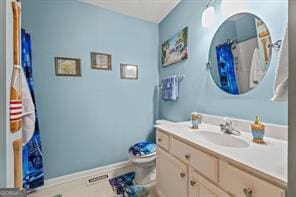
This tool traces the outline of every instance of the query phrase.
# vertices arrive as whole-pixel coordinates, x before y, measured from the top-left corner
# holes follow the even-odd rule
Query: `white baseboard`
[[[61,184],[68,182],[74,181],[80,179],[89,177],[95,175],[97,175],[113,171],[115,171],[122,168],[128,167],[132,165],[129,161],[122,161],[124,162],[120,162],[112,164],[106,166],[102,166],[97,168],[87,170],[74,173],[58,177],[46,180],[44,186],[41,187],[35,190],[40,190],[53,186]]]

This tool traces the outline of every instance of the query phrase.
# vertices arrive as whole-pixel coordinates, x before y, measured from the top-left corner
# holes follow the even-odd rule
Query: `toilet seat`
[[[152,152],[152,153],[146,155],[136,156],[130,155],[130,157],[139,158],[154,157],[152,156],[156,155],[156,152]]]
[[[142,141],[135,144],[129,148],[129,155],[132,157],[148,157],[152,156],[156,154],[156,147],[155,143],[154,143],[147,141]]]

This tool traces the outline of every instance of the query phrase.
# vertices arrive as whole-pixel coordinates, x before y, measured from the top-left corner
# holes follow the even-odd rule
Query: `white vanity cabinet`
[[[205,178],[203,177],[192,169],[190,169],[189,172],[189,197],[230,197],[230,195],[225,192],[214,184],[209,181]]]
[[[156,163],[157,167],[157,178],[156,182],[157,186],[157,193],[159,197],[183,197],[187,196],[187,188],[188,176],[187,172],[188,172],[187,166],[160,148],[158,148],[157,151],[157,159]]]
[[[257,177],[226,162],[221,160],[219,167],[220,174],[219,179],[219,185],[234,196],[253,197],[285,197],[285,190],[272,184]]]
[[[157,132],[157,142],[158,146],[157,151],[157,172],[156,191],[159,197],[285,197],[285,188],[277,185],[274,185],[272,180],[264,180],[244,169],[244,170],[220,157],[212,152],[208,152],[189,143],[184,140],[169,133],[158,129]]]

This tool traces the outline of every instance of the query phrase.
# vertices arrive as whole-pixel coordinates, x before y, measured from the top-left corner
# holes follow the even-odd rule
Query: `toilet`
[[[135,168],[135,176],[134,183],[138,185],[144,185],[149,187],[150,186],[154,184],[155,184],[156,176],[156,147],[155,143],[150,142],[146,141],[142,141],[142,142],[137,143],[129,148],[129,159],[134,166]],[[158,120],[155,122],[157,125],[164,124],[173,124],[175,123],[169,121],[163,120]]]
[[[134,183],[137,185],[149,185],[154,183],[156,178],[156,172],[155,174],[156,164],[156,146],[154,143],[146,141],[142,141],[130,147],[129,152],[129,159],[134,166],[135,168],[135,176]]]

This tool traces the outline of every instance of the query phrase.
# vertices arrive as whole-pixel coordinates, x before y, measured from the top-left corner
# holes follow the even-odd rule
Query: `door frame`
[[[288,193],[287,197],[294,197],[296,193],[296,186],[295,188],[296,182],[296,84],[296,28],[296,0],[289,0],[288,16],[289,16],[288,28],[289,40],[289,87],[288,110]]]
[[[7,114],[6,109],[7,107],[6,102],[7,104],[6,95],[6,1],[0,1],[0,48],[1,46],[0,55],[0,188],[6,187],[7,183],[6,158],[6,122]]]

